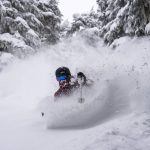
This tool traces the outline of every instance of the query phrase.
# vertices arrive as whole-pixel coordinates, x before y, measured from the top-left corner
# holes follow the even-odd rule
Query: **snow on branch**
[[[47,43],[53,44],[54,43],[58,40],[59,34],[59,25],[61,21],[61,14],[58,8],[58,3],[54,0],[44,0],[46,1],[38,0],[25,0],[27,1],[21,0],[1,0],[0,3],[0,45],[1,43],[0,51],[6,51],[11,53],[16,54],[16,53],[20,47],[20,53],[24,53],[26,48],[29,50],[33,51],[33,49],[35,49],[39,48],[42,44]],[[16,38],[16,34],[19,34],[20,38]],[[17,49],[14,53],[14,48],[16,48],[17,46]],[[6,37],[10,37],[7,39],[6,41]],[[17,45],[14,43],[17,42]]]

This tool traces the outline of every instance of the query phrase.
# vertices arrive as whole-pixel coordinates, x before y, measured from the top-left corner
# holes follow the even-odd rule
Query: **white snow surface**
[[[0,150],[62,150],[119,150],[149,150],[150,144],[150,100],[150,75],[150,58],[149,46],[150,47],[149,37],[145,38],[135,39],[128,40],[120,45],[115,51],[103,46],[102,41],[94,47],[89,46],[84,40],[79,37],[62,41],[57,45],[42,49],[39,53],[24,60],[15,60],[4,69],[0,74]],[[68,66],[74,75],[79,71],[83,71],[88,77],[94,81],[94,85],[90,88],[83,89],[83,95],[85,99],[85,103],[78,103],[79,91],[76,91],[72,97],[64,98],[54,102],[53,94],[58,89],[58,84],[55,78],[55,69],[60,66]],[[41,115],[41,110],[46,114],[43,118]]]

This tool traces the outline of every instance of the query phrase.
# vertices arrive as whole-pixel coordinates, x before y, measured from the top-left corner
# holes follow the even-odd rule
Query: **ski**
[[[84,103],[85,101],[85,99],[83,98],[79,98],[78,101],[80,103]]]
[[[44,117],[45,113],[43,112],[41,112],[41,116]]]

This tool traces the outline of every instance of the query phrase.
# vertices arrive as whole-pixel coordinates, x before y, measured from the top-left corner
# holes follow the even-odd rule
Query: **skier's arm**
[[[72,76],[71,80],[70,81],[71,88],[78,88],[79,86],[78,81],[76,77]]]

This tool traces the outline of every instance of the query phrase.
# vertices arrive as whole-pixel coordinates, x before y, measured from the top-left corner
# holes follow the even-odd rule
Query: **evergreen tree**
[[[102,26],[102,27],[100,30],[100,36],[103,37],[105,42],[111,44],[114,40],[118,38],[126,35],[133,36],[140,36],[145,35],[145,28],[148,23],[149,23],[150,19],[150,1],[148,0],[97,0],[98,8],[99,21],[101,22]]]
[[[61,14],[59,10],[57,1],[55,0],[47,0],[47,2],[43,2],[42,0],[1,0],[0,3],[0,50],[8,52],[17,54],[18,55],[22,55],[22,51],[24,53],[29,53],[34,52],[36,48],[40,47],[41,43],[44,42],[55,43],[59,38],[59,25],[61,21]]]
[[[73,21],[70,28],[67,29],[67,33],[66,34],[68,38],[68,36],[72,36],[74,35],[82,37],[86,42],[88,44],[92,46],[95,46],[99,39],[98,32],[98,28],[100,25],[98,21],[98,16],[96,12],[93,9],[89,12],[91,13],[75,14],[73,16]]]
[[[68,34],[73,34],[73,33],[82,31],[86,29],[91,28],[97,27],[98,23],[98,18],[97,13],[96,13],[92,10],[91,9],[90,13],[76,14],[73,15],[73,21],[71,27],[71,28],[68,32]]]

